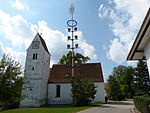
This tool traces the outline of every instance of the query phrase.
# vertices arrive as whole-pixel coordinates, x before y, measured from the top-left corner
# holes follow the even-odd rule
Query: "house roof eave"
[[[144,36],[150,24],[150,7],[147,13],[141,26],[136,38],[129,53],[127,57],[127,60],[133,60],[138,59],[138,60],[142,58],[134,58],[136,53],[138,53],[139,52],[138,48],[140,45],[142,41],[145,37]],[[143,51],[143,57],[144,55],[144,50],[139,50],[142,51]]]

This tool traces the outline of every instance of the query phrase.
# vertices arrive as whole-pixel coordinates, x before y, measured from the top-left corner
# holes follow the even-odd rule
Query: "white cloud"
[[[87,43],[85,39],[84,40],[83,35],[81,31],[79,31],[74,35],[77,35],[79,37],[78,40],[79,45],[79,49],[83,50],[83,54],[86,56],[88,56],[92,59],[96,59],[97,57],[97,55],[95,53],[95,49],[93,45]]]
[[[111,45],[109,45],[109,50],[107,52],[107,57],[112,60],[117,62],[119,64],[123,62],[125,60],[121,58],[126,57],[126,52],[127,48],[125,48],[123,44],[117,39],[115,39],[111,41]]]
[[[103,4],[101,4],[98,11],[99,11],[99,17],[102,18],[108,18],[112,21],[111,22],[109,25],[115,38],[111,40],[106,52],[107,53],[107,57],[113,61],[119,64],[123,63],[126,59],[126,58],[138,31],[147,12],[150,5],[150,1],[148,0],[109,0],[109,4],[110,6],[106,6]],[[110,7],[112,3],[113,3],[114,6]]]
[[[13,60],[18,61],[21,65],[21,67],[24,67],[25,63],[26,52],[25,54],[25,52],[15,51],[14,49],[7,47],[5,50],[5,54],[6,54],[13,58]]]
[[[39,30],[40,31],[42,32],[42,36],[44,39],[48,47],[49,51],[51,54],[52,55],[51,60],[56,63],[58,62],[58,58],[59,60],[60,58],[63,54],[67,52],[66,45],[67,43],[66,38],[64,34],[57,30],[54,30],[49,27],[48,28],[47,22],[43,21],[38,21],[38,25],[37,26]]]
[[[96,59],[97,57],[97,55],[95,53],[95,48],[91,45],[85,42],[86,41],[81,41],[83,42],[80,42],[80,47],[83,51],[84,49],[84,55],[87,56],[88,56],[92,59]]]
[[[8,14],[7,14],[0,10],[0,32],[4,33],[7,39],[11,41],[13,46],[21,48],[22,47],[28,47],[35,33],[34,26],[26,20],[21,16],[19,15],[15,16],[11,16]]]
[[[13,47],[4,47],[6,48],[5,51],[7,53],[11,53],[11,55],[14,59],[19,60],[24,66],[25,54],[25,50],[21,52],[20,53],[20,49],[27,49],[31,43],[37,31],[42,32],[42,36],[44,39],[52,56],[51,59],[51,66],[53,63],[57,63],[60,58],[62,55],[67,53],[68,51],[66,48],[67,43],[68,45],[67,36],[61,32],[57,30],[55,30],[49,27],[46,21],[43,20],[39,21],[38,20],[37,26],[35,23],[35,25],[31,23],[25,19],[20,15],[12,16],[8,14],[7,14],[1,10],[0,11],[0,33],[4,34],[6,39],[10,41],[12,45],[11,46]],[[84,52],[82,53],[85,55],[87,55],[92,58],[90,59],[94,59],[98,56],[95,53],[95,48],[91,45],[86,42],[83,38],[82,32],[77,32],[77,33],[79,36],[79,40],[80,50]]]
[[[1,59],[5,50],[4,51],[4,47],[2,43],[0,41],[0,59]]]
[[[29,7],[24,3],[19,0],[17,0],[13,3],[14,2],[10,2],[12,7],[17,9],[20,10],[29,10]]]
[[[48,26],[46,22],[44,21],[39,21],[38,23],[38,27],[39,31],[43,32],[42,33],[42,36],[45,40],[49,49],[49,50],[52,55],[52,56],[51,60],[56,63],[60,59],[62,55],[68,52],[67,48],[66,50],[66,45],[69,44],[69,41],[67,41],[67,36],[64,35],[64,34],[57,30],[54,30],[49,27]],[[76,43],[79,43],[79,46],[81,50],[85,56],[89,56],[92,59],[94,59],[98,56],[95,53],[95,48],[91,45],[86,42],[83,38],[82,32],[80,31],[79,30],[76,34],[78,35],[79,39],[80,40]]]
[[[6,47],[6,49],[3,44],[0,42],[0,59],[2,59],[2,56],[5,54],[10,56],[8,57],[12,57],[15,61],[21,62],[20,63],[22,66],[23,68],[24,66],[26,53],[24,52],[15,51],[13,48]]]
[[[129,66],[133,66],[133,67],[137,66],[138,61],[127,61],[127,63]]]

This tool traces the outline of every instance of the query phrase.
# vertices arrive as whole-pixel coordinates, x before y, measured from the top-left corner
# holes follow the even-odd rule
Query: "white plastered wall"
[[[54,84],[48,84],[48,104],[70,104],[72,103],[71,90],[72,86],[71,88],[71,83],[56,83]],[[104,89],[104,83],[102,82],[97,82],[94,84],[98,87],[96,89],[97,91],[95,99],[91,102],[93,103],[97,103],[99,102],[103,103],[105,102]],[[60,85],[60,97],[56,97],[56,89],[57,85]]]
[[[150,77],[150,40],[148,40],[146,45],[144,49],[144,54],[146,58],[147,62],[147,63],[149,74]]]
[[[49,73],[50,55],[45,50],[42,44],[42,43],[39,38],[37,34],[33,41],[37,40],[41,42],[40,43],[39,49],[32,49],[32,42],[31,44],[27,51],[27,53],[25,67],[24,75],[26,82],[23,87],[24,87],[24,90],[22,91],[22,95],[25,95],[25,97],[20,103],[20,107],[38,107],[43,104],[45,104],[47,97],[46,99],[47,93],[47,85]],[[33,53],[37,53],[37,59],[33,59]],[[32,70],[32,67],[34,67],[34,70]]]

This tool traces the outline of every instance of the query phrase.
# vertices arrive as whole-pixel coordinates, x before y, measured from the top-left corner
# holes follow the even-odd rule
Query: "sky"
[[[71,18],[69,11],[69,7],[73,2],[75,9],[74,19],[78,22],[77,26],[78,30],[75,34],[79,36],[79,40],[74,43],[79,43],[79,49],[76,49],[75,52],[79,52],[86,56],[88,56],[92,59],[88,62],[101,62],[105,82],[111,73],[114,67],[119,65],[132,66],[136,65],[136,62],[126,61],[127,56],[139,30],[145,16],[150,6],[150,0],[0,0],[0,57],[1,59],[4,53],[9,55],[15,60],[19,61],[24,69],[26,55],[26,51],[29,46],[34,38],[37,32],[42,33],[42,36],[46,43],[49,51],[51,54],[50,66],[58,62],[62,55],[67,53],[69,51],[65,46],[70,43],[67,39],[68,34],[67,30],[67,26],[66,22]]]

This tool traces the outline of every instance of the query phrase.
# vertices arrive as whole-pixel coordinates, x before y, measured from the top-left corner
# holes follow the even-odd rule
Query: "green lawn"
[[[82,110],[95,106],[98,106],[102,104],[93,104],[89,106],[78,107],[71,105],[50,105],[38,108],[21,108],[9,110],[2,111],[1,113],[75,113]]]

